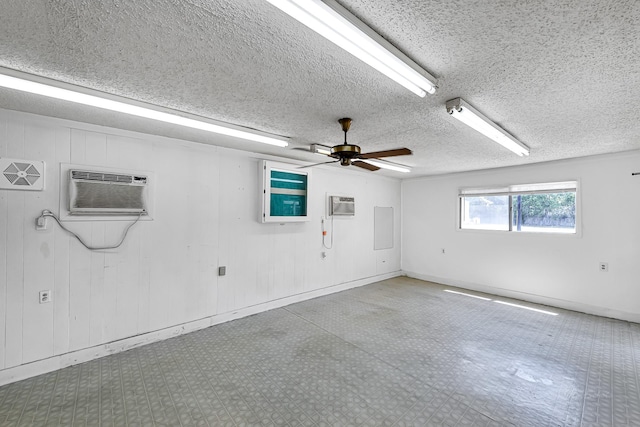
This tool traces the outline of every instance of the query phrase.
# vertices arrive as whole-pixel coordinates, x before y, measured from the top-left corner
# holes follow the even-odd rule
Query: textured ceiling
[[[491,0],[410,0],[389,2],[382,0],[339,0],[341,4],[438,78],[439,92],[421,99],[309,30],[263,0],[224,1],[220,0],[1,0],[0,5],[0,66],[43,76],[166,107],[290,137],[290,148],[283,149],[229,139],[219,140],[200,131],[182,129],[0,89],[0,108],[14,109],[237,148],[317,162],[320,158],[297,149],[312,143],[335,145],[343,139],[336,119],[347,116],[355,119],[348,139],[368,151],[407,146],[415,155],[391,159],[413,167],[413,176],[499,167],[635,149],[640,149],[640,19],[639,0],[541,0],[537,1]],[[462,97],[531,148],[529,158],[520,158],[447,116],[444,101],[456,97]],[[400,174],[378,171],[393,176]]]

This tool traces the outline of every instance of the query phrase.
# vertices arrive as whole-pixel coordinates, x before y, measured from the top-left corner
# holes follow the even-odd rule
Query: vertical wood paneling
[[[217,233],[219,223],[217,190],[219,186],[219,180],[217,155],[208,151],[203,151],[196,155],[197,161],[193,173],[196,192],[193,202],[194,222],[200,225],[196,235],[197,239],[197,267],[195,281],[195,295],[198,305],[194,318],[200,318],[216,314],[216,287],[218,246]]]
[[[138,257],[140,269],[137,300],[138,304],[137,315],[137,330],[140,333],[150,330],[150,303],[151,273],[153,257],[152,234],[156,230],[154,222],[145,222],[140,224],[137,231],[140,237],[140,241]]]
[[[8,212],[9,208],[7,195],[8,191],[0,191],[0,370],[5,368],[5,356],[6,348],[5,344],[6,336],[7,304],[7,244]],[[8,136],[7,135],[7,117],[4,111],[0,111],[0,157],[7,157]]]
[[[255,189],[259,182],[262,172],[257,161],[250,162],[239,162],[238,173],[242,175],[242,195],[239,199],[238,194],[229,194],[229,200],[242,199],[243,215],[236,217],[235,228],[236,232],[244,237],[237,242],[233,260],[237,270],[244,270],[245,264],[251,267],[247,275],[239,277],[239,281],[244,290],[235,305],[240,308],[243,304],[252,305],[267,301],[269,297],[270,259],[273,249],[269,244],[272,231],[281,226],[277,224],[262,224],[259,216],[261,209],[260,205],[262,201],[259,192],[256,195]],[[248,249],[251,258],[245,257]],[[227,223],[223,219],[222,224]]]
[[[185,312],[185,297],[187,290],[189,272],[187,271],[189,251],[188,242],[190,224],[188,220],[188,191],[186,187],[191,184],[189,177],[179,171],[189,171],[189,160],[185,152],[178,152],[163,146],[163,150],[168,157],[168,161],[164,163],[162,171],[166,178],[163,182],[163,186],[167,186],[175,197],[173,199],[174,204],[167,211],[168,222],[163,223],[164,230],[170,230],[171,238],[164,243],[164,248],[170,256],[169,265],[169,275],[172,279],[166,290],[166,294],[173,303],[170,309],[164,301],[165,311],[164,316],[168,324],[172,324]],[[179,266],[185,266],[184,271]]]
[[[70,274],[69,283],[70,293],[69,298],[70,302],[69,347],[70,351],[88,347],[90,343],[91,317],[90,313],[91,285],[91,254],[77,240],[71,239],[69,249],[70,266],[69,273]],[[81,228],[75,222],[73,225],[75,230]],[[86,236],[86,229],[79,232]]]
[[[292,269],[292,294],[298,294],[304,292],[305,272],[307,264],[307,257],[309,249],[312,245],[307,244],[305,234],[299,233],[295,236],[294,251],[294,259],[292,264],[290,265]],[[315,222],[310,223],[311,229],[315,229]],[[311,237],[311,241],[315,240],[316,236],[312,234]]]
[[[252,255],[253,249],[259,236],[249,237],[250,230],[253,230],[258,217],[257,210],[253,211],[250,201],[245,197],[247,185],[251,182],[257,185],[258,162],[240,163],[235,159],[220,159],[220,187],[218,191],[220,217],[219,224],[224,224],[219,230],[219,264],[227,266],[227,275],[219,278],[218,283],[218,311],[222,313],[234,310],[241,305],[243,301],[252,301],[253,287],[250,272],[256,267]]]
[[[218,239],[219,265],[227,267],[227,275],[218,278],[218,287],[217,310],[220,313],[228,312],[232,307],[233,295],[233,288],[236,283],[236,279],[239,275],[236,271],[238,267],[230,262],[232,258],[231,253],[233,246],[231,245],[232,237],[235,233],[238,240],[241,237],[235,232],[236,222],[232,220],[231,212],[231,207],[228,202],[233,191],[233,184],[238,177],[236,175],[237,166],[233,165],[233,162],[221,159],[219,163],[219,180],[221,184],[217,192],[220,203],[218,208],[219,214],[219,223],[226,226],[220,227]],[[237,210],[242,211],[242,205]]]
[[[90,309],[89,313],[90,317],[90,336],[89,341],[91,346],[103,343],[103,332],[105,321],[105,316],[112,316],[104,311],[104,277],[105,255],[104,251],[90,251],[85,248],[81,248],[88,252],[90,257],[90,298],[89,302]],[[101,247],[106,245],[105,238],[105,223],[101,221],[99,222],[91,222],[91,235],[90,243],[92,247]]]
[[[178,273],[180,286],[173,291],[180,289],[180,296],[176,295],[180,301],[181,309],[186,317],[192,321],[198,317],[199,302],[192,297],[198,297],[197,282],[198,267],[197,262],[200,255],[200,248],[199,237],[203,223],[197,221],[197,217],[201,217],[201,211],[208,210],[206,202],[199,197],[198,190],[199,185],[197,171],[184,176],[183,181],[184,205],[181,211],[181,217],[191,219],[184,222],[183,231],[183,237],[185,249],[184,253],[183,264],[186,268],[182,273]],[[193,167],[196,171],[201,161],[195,152],[188,151],[179,157],[181,161],[181,170],[189,170]]]
[[[69,315],[70,319],[69,326],[69,347],[71,351],[88,347],[90,343],[91,323],[91,253],[74,238],[71,238],[69,248]],[[70,144],[71,149],[70,156],[71,164],[86,164],[86,131],[72,129]],[[90,243],[91,239],[91,224],[84,222],[75,222],[67,226]]]
[[[289,247],[292,233],[294,233],[298,226],[304,226],[307,224],[297,224],[295,223],[282,225],[276,229],[276,233],[272,237],[272,242],[273,248],[271,260],[271,269],[273,273],[271,277],[269,295],[269,300],[281,298],[290,290],[291,286],[289,279],[289,272],[292,268],[293,258],[293,248]],[[282,254],[288,254],[284,258]]]
[[[118,313],[118,321],[113,322],[108,317],[104,320],[115,325],[109,336],[113,333],[115,337],[139,334],[139,311],[141,306],[147,307],[146,301],[141,304],[139,288],[140,284],[140,272],[142,268],[140,256],[141,235],[140,230],[147,225],[143,222],[139,222],[131,229],[121,248],[111,251],[115,253],[129,253],[132,255],[127,257],[118,256],[116,264],[111,265],[112,270],[109,275],[108,293],[104,297],[108,298],[109,304],[115,303],[115,313]],[[110,167],[141,170],[146,170],[148,165],[134,164],[130,159],[150,158],[152,153],[149,145],[138,140],[114,136],[110,135],[107,139],[106,150],[107,161]],[[123,221],[116,221],[106,224],[108,244],[114,244],[120,241],[124,230],[134,219]],[[108,329],[113,325],[105,324]]]
[[[7,307],[6,314],[6,338],[5,362],[6,368],[22,364],[23,335],[24,273],[23,257],[24,239],[23,235],[25,210],[24,205],[24,191],[6,190],[8,203],[6,248],[7,246],[6,267],[6,279],[7,283],[6,298]],[[24,158],[24,123],[20,120],[13,118],[7,122],[7,158]]]
[[[116,325],[112,318],[117,311],[117,291],[119,274],[118,273],[118,267],[123,257],[122,253],[117,251],[110,251],[105,254],[104,267],[104,292],[102,300],[102,318],[101,323],[103,339],[107,342],[117,339],[116,329]],[[110,235],[113,229],[116,224],[109,224],[107,227],[107,235]]]
[[[322,249],[319,219],[324,213],[324,193],[346,193],[355,195],[360,206],[372,202],[374,192],[395,192],[399,184],[380,191],[371,181],[351,174],[347,180],[331,171],[318,170],[315,190],[318,195],[311,209],[312,221],[298,224],[263,224],[259,221],[258,160],[244,154],[209,146],[146,136],[139,138],[86,130],[91,127],[68,128],[68,123],[0,110],[0,155],[46,160],[47,188],[40,193],[1,191],[0,196],[0,317],[0,369],[51,355],[57,355],[316,289],[361,278],[369,264],[375,269],[377,258],[370,247],[366,217],[336,221],[336,242],[333,251]],[[152,172],[155,186],[155,208],[152,212],[153,221],[140,222],[133,227],[120,249],[92,253],[50,221],[50,230],[36,233],[33,220],[43,208],[57,211],[60,191],[60,163],[67,163]],[[113,244],[118,241],[128,221],[68,221],[67,226],[93,245]],[[41,305],[37,303],[37,291],[52,288],[54,303]],[[227,265],[227,276],[217,277],[217,267]],[[323,261],[319,255],[324,250],[328,252],[329,258]],[[27,134],[30,146],[23,138]]]
[[[115,320],[116,336],[129,336],[137,334],[138,306],[138,293],[137,288],[139,281],[139,272],[138,257],[140,244],[139,235],[140,237],[139,229],[132,228],[121,249],[116,250],[123,253],[129,253],[133,256],[120,258],[120,262],[118,266],[118,276],[115,289],[116,293],[116,318],[111,321]],[[130,222],[117,221],[118,231],[111,238],[118,240],[122,233],[122,231]]]
[[[113,314],[106,314],[104,310],[104,275],[105,255],[104,251],[93,251],[83,248],[83,250],[88,251],[90,258],[89,274],[90,298],[88,302],[90,322],[89,341],[92,346],[104,342],[104,326],[106,322],[105,315],[109,316]],[[84,164],[107,167],[107,135],[95,132],[85,132],[84,145]],[[89,240],[91,247],[102,247],[111,243],[106,236],[106,221],[88,221],[86,225],[90,233],[84,238]]]
[[[71,237],[55,223],[51,220],[54,236],[54,298],[53,302],[54,310],[54,318],[53,322],[54,332],[54,355],[62,354],[69,351],[70,305],[70,257],[69,250]],[[71,139],[71,131],[67,128],[61,128],[56,132],[55,149],[55,161],[47,167],[49,180],[47,185],[48,191],[52,193],[52,197],[57,199],[60,195],[60,163],[70,163]],[[59,203],[53,203],[50,209],[54,212]]]
[[[84,161],[89,165],[100,166],[108,166],[107,161],[107,135],[102,133],[92,132],[85,132],[85,157]]]
[[[176,261],[174,255],[181,240],[182,225],[186,219],[177,214],[176,205],[180,205],[182,195],[179,191],[180,187],[177,183],[181,178],[179,169],[174,168],[173,153],[162,146],[154,146],[151,157],[157,182],[157,188],[153,226],[152,243],[154,263],[150,273],[149,323],[150,329],[154,330],[169,326],[170,322],[170,313],[175,309],[170,301],[172,297],[171,289],[179,286],[173,266]]]
[[[71,129],[70,140],[70,162],[76,164],[86,164],[85,158],[86,146],[86,132],[82,130],[76,129]]]
[[[106,138],[105,154],[106,158],[106,163],[111,167],[119,168],[123,168],[120,161],[123,148],[123,140],[125,139],[116,135],[107,135]]]
[[[52,303],[39,304],[39,292],[45,290],[54,292],[54,242],[52,229],[36,232],[34,222],[36,217],[40,215],[41,211],[54,204],[58,201],[52,192],[45,189],[41,192],[24,192],[25,201],[24,236],[24,279],[23,299],[24,303],[23,320],[23,353],[22,364],[52,356],[53,352],[53,317],[54,307]],[[44,160],[46,164],[51,164],[55,156],[55,141],[56,133],[54,128],[50,126],[31,125],[25,127],[24,158],[30,160]],[[50,228],[54,225],[50,222]]]
[[[159,250],[154,247],[152,237],[154,232],[161,231],[156,226],[156,221],[142,222],[136,225],[137,251],[138,281],[136,288],[130,290],[135,294],[137,307],[135,322],[137,334],[150,330],[150,307],[152,262],[155,262],[155,253]],[[149,141],[129,138],[125,139],[119,138],[116,145],[120,151],[120,166],[133,168],[135,160],[141,157],[152,160],[154,155],[154,145]],[[152,177],[156,194],[161,191],[158,181],[158,175],[154,173]],[[155,168],[152,162],[143,166],[138,165],[137,168],[154,172]],[[155,217],[156,212],[155,207],[151,206],[151,214]]]

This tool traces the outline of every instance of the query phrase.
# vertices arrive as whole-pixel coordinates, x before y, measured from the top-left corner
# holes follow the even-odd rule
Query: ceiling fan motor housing
[[[335,146],[331,148],[331,157],[339,158],[341,165],[345,166],[349,166],[351,163],[351,159],[352,159],[360,155],[361,151],[359,146],[351,144],[340,144],[342,145]]]
[[[331,152],[331,156],[335,158],[339,158],[341,166],[349,166],[351,163],[351,159],[355,158],[360,155],[361,151],[359,146],[351,144],[343,144],[336,146],[332,147]]]

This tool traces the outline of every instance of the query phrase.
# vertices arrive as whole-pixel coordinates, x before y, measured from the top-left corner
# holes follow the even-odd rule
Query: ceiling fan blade
[[[368,153],[364,153],[357,156],[357,158],[366,159],[397,156],[407,155],[411,155],[412,151],[407,148],[400,148],[398,149],[388,150]]]
[[[335,163],[341,161],[339,160],[333,160],[335,161],[322,162],[309,165],[301,166],[297,168],[308,168],[324,164]]]
[[[362,161],[359,161],[355,160],[357,161],[352,161],[351,165],[366,169],[370,171],[376,171],[380,169],[379,167],[378,167]]]

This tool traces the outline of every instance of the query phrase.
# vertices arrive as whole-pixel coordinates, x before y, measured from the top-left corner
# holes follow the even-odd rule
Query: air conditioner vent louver
[[[0,169],[2,172],[2,176],[0,179],[0,189],[40,190],[44,189],[44,162],[38,161],[31,162],[24,160],[19,160],[2,158],[0,161]]]
[[[78,179],[96,181],[108,182],[131,183],[135,182],[141,184],[146,183],[146,177],[142,176],[138,176],[119,174],[86,171],[72,170],[71,175],[72,179]]]

